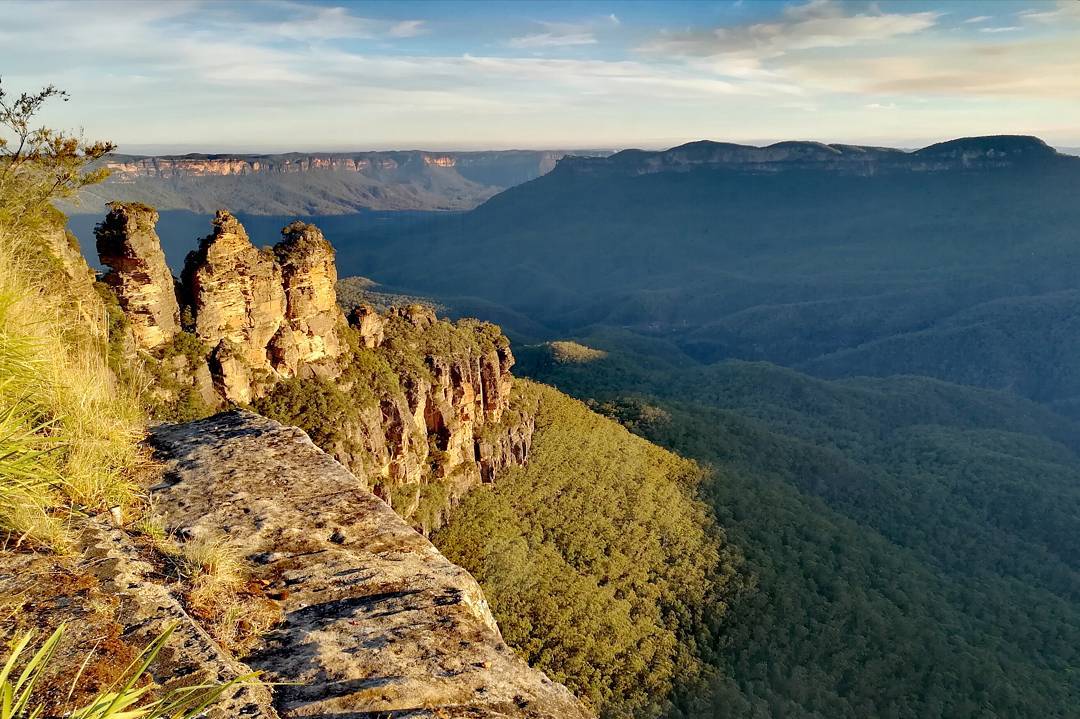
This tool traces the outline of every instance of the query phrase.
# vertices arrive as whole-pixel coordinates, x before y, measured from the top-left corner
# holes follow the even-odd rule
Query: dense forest
[[[696,644],[707,664],[718,669],[710,692],[693,691],[673,716],[864,717],[1067,716],[1080,699],[1080,684],[1069,670],[1078,659],[1075,638],[1080,635],[1080,553],[1076,540],[1080,501],[1079,431],[1071,422],[1016,396],[917,378],[823,381],[765,363],[727,362],[704,369],[686,369],[653,353],[651,364],[615,353],[587,362],[558,361],[547,346],[523,352],[526,370],[570,393],[593,398],[590,405],[653,441],[704,462],[710,469],[700,490],[731,542],[743,552],[755,587],[727,619],[719,644],[705,638]]]
[[[432,538],[447,556],[470,571],[482,584],[507,641],[529,660],[612,717],[655,717],[667,709],[670,692],[703,681],[707,671],[695,642],[715,643],[715,629],[732,600],[744,592],[747,579],[739,570],[740,559],[694,496],[703,473],[697,465],[654,446],[553,389],[519,380],[516,390],[537,407],[537,432],[528,467],[508,470],[492,487],[473,491],[453,512],[448,523]]]

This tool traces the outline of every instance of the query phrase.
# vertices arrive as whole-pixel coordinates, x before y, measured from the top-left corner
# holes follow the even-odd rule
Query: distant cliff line
[[[110,154],[100,162],[111,171],[111,177],[99,186],[82,192],[81,203],[64,206],[72,213],[103,213],[108,202],[116,200],[146,203],[160,210],[183,210],[211,214],[220,207],[251,214],[307,216],[349,214],[366,211],[460,211],[472,209],[504,189],[533,180],[551,171],[570,150],[526,150],[447,152],[414,150],[328,153],[138,155]],[[610,151],[573,149],[575,156],[604,155]]]
[[[153,155],[111,154],[106,163],[118,181],[132,181],[138,177],[226,176],[233,175],[312,172],[321,170],[366,173],[425,167],[458,168],[471,180],[498,186],[506,186],[495,177],[508,166],[535,167],[536,177],[553,169],[558,160],[567,155],[583,156],[606,155],[611,151],[575,149],[571,150],[515,150],[444,152],[417,150],[253,154],[249,153],[198,153]]]

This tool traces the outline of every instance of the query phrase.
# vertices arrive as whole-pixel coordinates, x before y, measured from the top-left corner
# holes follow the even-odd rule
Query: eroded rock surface
[[[196,422],[156,428],[152,440],[166,463],[166,482],[154,492],[154,504],[170,524],[196,536],[222,534],[255,564],[258,575],[280,589],[287,620],[267,637],[266,647],[247,660],[270,680],[299,683],[275,687],[275,706],[283,717],[386,717],[583,719],[592,715],[563,687],[527,666],[503,641],[479,586],[466,571],[452,564],[334,459],[318,449],[303,432],[240,410]]]
[[[152,350],[170,341],[180,330],[180,317],[173,276],[169,269],[155,229],[159,214],[150,207],[136,203],[113,202],[109,206],[109,213],[95,229],[97,248],[101,262],[112,269],[102,279],[113,288],[120,304],[128,317],[137,348]]]
[[[274,246],[274,253],[281,268],[286,304],[284,321],[273,341],[271,349],[275,370],[284,377],[293,376],[309,367],[314,373],[325,376],[334,373],[333,366],[325,362],[342,354],[344,343],[339,329],[345,321],[337,305],[336,289],[337,275],[333,248],[316,226],[295,221],[282,230],[283,240]]]
[[[257,250],[240,222],[225,210],[217,212],[212,231],[187,258],[180,287],[186,333],[176,333],[174,344],[158,349],[159,375],[170,380],[154,390],[164,406],[178,406],[168,417],[195,417],[189,406],[217,409],[227,402],[253,406],[276,419],[308,428],[321,446],[403,516],[426,531],[437,528],[453,503],[478,482],[491,481],[500,469],[527,461],[534,423],[529,413],[510,412],[514,359],[507,340],[496,326],[465,319],[452,324],[421,304],[398,307],[381,314],[368,304],[355,308],[347,320],[337,303],[334,249],[315,226],[296,221],[282,230],[283,239],[272,249]],[[103,233],[99,245],[107,262],[114,255],[163,256],[152,226],[156,213],[118,204],[103,226],[117,228]],[[127,260],[116,260],[115,286],[135,297],[149,294],[138,285],[153,278]],[[124,305],[133,324],[144,323],[136,303]]]

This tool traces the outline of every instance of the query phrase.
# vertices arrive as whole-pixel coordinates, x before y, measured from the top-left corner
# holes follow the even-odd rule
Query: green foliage
[[[448,523],[433,539],[448,557],[470,570],[483,586],[507,641],[532,663],[600,708],[604,717],[658,716],[674,683],[690,681],[700,673],[690,637],[709,630],[699,623],[706,605],[718,617],[738,585],[735,556],[692,495],[699,477],[698,467],[645,442],[554,390],[520,381],[515,391],[539,401],[536,434],[528,467],[511,469],[490,487],[471,492],[453,512]]]
[[[227,691],[252,680],[256,675],[246,675],[225,683],[192,686],[173,690],[156,699],[149,698],[153,685],[144,682],[149,669],[169,640],[176,627],[171,626],[153,640],[133,662],[126,673],[112,687],[66,715],[74,719],[193,719],[201,715]],[[5,663],[0,670],[0,719],[37,719],[42,716],[43,707],[33,702],[35,690],[39,681],[47,670],[66,629],[62,624],[24,661],[23,656],[32,647],[33,633],[27,632],[17,638]],[[90,651],[72,681],[72,690],[94,656]]]
[[[164,346],[155,352],[155,356],[142,356],[142,367],[153,379],[153,389],[145,395],[149,411],[155,420],[170,422],[184,422],[208,416],[214,410],[203,397],[197,384],[199,368],[205,366],[209,348],[190,331],[181,331]]]
[[[554,341],[548,343],[552,359],[558,363],[585,363],[594,361],[604,358],[607,353],[573,341]]]
[[[259,413],[283,423],[296,425],[308,433],[314,443],[328,451],[351,441],[347,429],[349,422],[357,417],[358,409],[356,404],[332,382],[315,378],[309,379],[291,378],[277,383],[269,395],[255,401],[255,408]]]
[[[359,334],[352,326],[344,329],[350,348],[350,353],[340,383],[348,385],[352,401],[362,408],[377,406],[380,400],[393,395],[401,391],[401,384],[399,378],[384,353],[378,350],[365,347],[360,344]]]

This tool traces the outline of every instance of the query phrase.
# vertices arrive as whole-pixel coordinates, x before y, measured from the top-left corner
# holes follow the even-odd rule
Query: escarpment
[[[272,248],[256,249],[241,223],[226,211],[217,212],[211,232],[187,258],[178,287],[179,303],[156,261],[161,252],[153,229],[156,213],[146,208],[115,203],[98,236],[103,261],[113,261],[109,278],[132,325],[143,329],[139,347],[156,371],[163,419],[194,419],[227,404],[250,406],[273,419],[300,426],[378,496],[424,531],[437,527],[455,500],[476,484],[491,481],[500,469],[526,462],[535,423],[529,410],[514,402],[512,368],[514,361],[508,342],[496,326],[467,319],[452,323],[419,304],[380,313],[365,304],[345,315],[337,305],[334,248],[315,226],[296,221],[283,229],[282,240]],[[176,307],[181,307],[182,327],[169,324]]]
[[[246,412],[234,411],[185,425],[164,426],[154,430],[152,440],[166,464],[165,480],[153,492],[154,507],[186,536],[215,537],[238,549],[253,564],[256,579],[268,585],[280,602],[285,620],[264,638],[263,647],[246,661],[274,686],[274,706],[281,717],[381,717],[583,719],[591,715],[567,689],[527,666],[503,641],[478,583],[466,572],[449,561],[365,488],[365,484],[312,444],[303,432]]]

